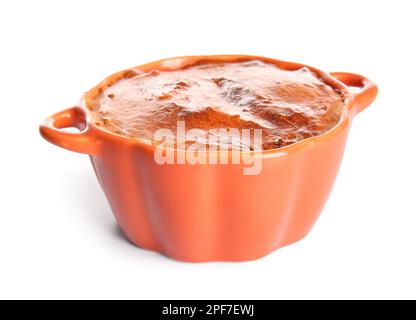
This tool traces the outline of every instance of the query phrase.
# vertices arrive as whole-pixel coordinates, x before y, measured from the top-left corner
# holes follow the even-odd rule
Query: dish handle
[[[57,113],[47,118],[40,126],[40,134],[48,141],[58,146],[72,151],[92,155],[97,155],[99,150],[97,141],[87,124],[86,119],[86,115],[83,109],[76,106]],[[69,132],[62,129],[66,128],[74,128],[79,130],[79,132]]]
[[[352,109],[356,115],[370,105],[375,99],[377,95],[378,91],[377,85],[371,80],[365,77],[358,74],[349,73],[343,72],[333,72],[329,74],[347,86],[350,87],[356,88],[356,90],[352,91],[353,97]]]

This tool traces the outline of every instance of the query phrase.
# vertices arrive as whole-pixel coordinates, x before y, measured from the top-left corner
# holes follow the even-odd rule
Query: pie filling
[[[126,73],[124,77],[109,86],[102,88],[93,101],[92,109],[95,123],[110,131],[133,139],[138,138],[155,142],[155,134],[161,129],[167,129],[174,135],[178,134],[179,123],[184,124],[186,130],[197,129],[198,135],[179,135],[175,141],[175,147],[180,140],[186,144],[195,143],[239,150],[253,150],[253,139],[243,133],[244,129],[261,129],[261,148],[265,150],[279,148],[328,131],[338,123],[344,103],[343,95],[306,67],[296,70],[283,70],[273,64],[255,60],[241,62],[211,63],[200,64],[174,71],[159,71],[143,72],[133,69]],[[214,132],[217,139],[212,139]],[[233,139],[237,135],[241,139]]]

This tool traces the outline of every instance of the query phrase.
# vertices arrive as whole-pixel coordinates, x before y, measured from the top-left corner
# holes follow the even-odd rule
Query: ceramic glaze
[[[241,164],[212,165],[208,164],[182,164],[160,165],[155,162],[154,155],[156,147],[139,138],[132,138],[112,132],[96,124],[94,116],[94,100],[106,88],[126,77],[129,71],[123,71],[112,75],[84,95],[80,104],[55,114],[45,120],[40,127],[40,132],[45,139],[61,147],[90,155],[95,172],[120,227],[131,242],[142,248],[156,251],[178,260],[193,262],[220,261],[246,261],[260,258],[283,246],[296,242],[306,236],[316,221],[330,193],[338,171],[351,123],[356,114],[371,104],[377,95],[377,87],[373,82],[360,75],[348,73],[335,73],[327,74],[315,68],[298,63],[286,62],[264,57],[236,55],[219,55],[215,56],[194,56],[166,59],[132,68],[137,72],[149,73],[153,71],[170,72],[205,63],[231,63],[252,60],[259,60],[289,71],[307,68],[326,84],[343,95],[345,103],[339,120],[333,128],[323,133],[282,147],[252,153],[263,161],[260,174],[253,176],[242,175]],[[73,126],[81,131],[77,133],[69,132],[61,129]],[[356,90],[348,90],[350,85]]]

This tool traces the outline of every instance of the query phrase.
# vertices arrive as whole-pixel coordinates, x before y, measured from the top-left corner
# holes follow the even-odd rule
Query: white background
[[[0,213],[0,298],[272,298],[416,298],[416,193],[415,148],[416,92],[415,35],[416,25],[414,1],[213,1],[39,1],[2,1],[0,5],[0,100],[1,104]],[[381,89],[377,101],[355,119],[338,179],[325,209],[310,235],[301,242],[279,250],[264,259],[246,263],[223,263],[191,264],[178,262],[132,246],[121,236],[94,175],[87,156],[66,151],[44,141],[38,134],[38,125],[44,117],[75,104],[82,93],[112,72],[172,55],[241,53],[261,55],[306,63],[328,71],[347,71],[361,73],[375,80]]]

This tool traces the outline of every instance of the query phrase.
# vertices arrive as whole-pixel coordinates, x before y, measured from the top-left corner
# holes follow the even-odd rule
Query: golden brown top
[[[279,148],[313,136],[321,134],[335,126],[339,120],[343,103],[342,96],[306,67],[292,71],[280,69],[274,65],[256,60],[250,60],[245,62],[209,63],[192,66],[175,71],[130,72],[122,79],[103,89],[93,102],[93,112],[96,122],[108,130],[128,137],[146,139],[153,141],[155,132],[159,129],[168,129],[175,133],[177,129],[177,121],[185,121],[186,130],[197,128],[207,132],[211,129],[262,129],[262,143],[263,149]],[[243,140],[235,148],[245,150],[248,142]],[[206,144],[213,143],[206,140]]]

